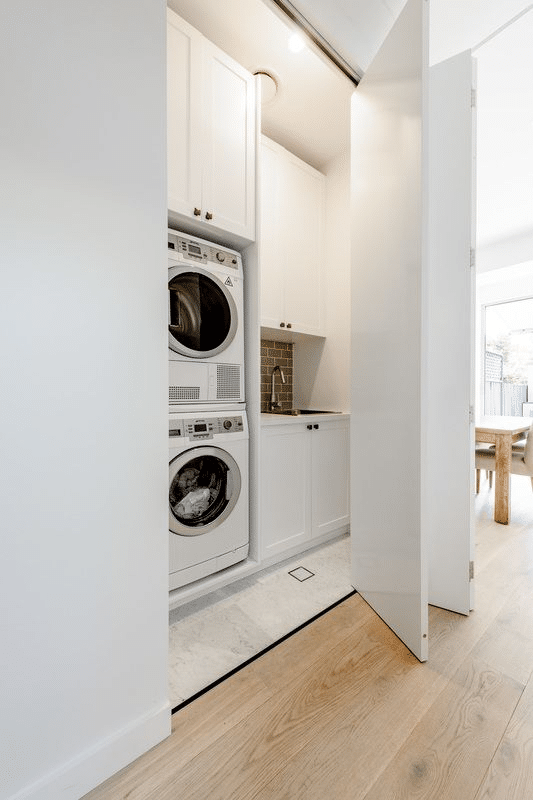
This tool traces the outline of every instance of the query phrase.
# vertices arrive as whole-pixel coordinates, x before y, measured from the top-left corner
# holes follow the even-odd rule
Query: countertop
[[[261,413],[260,418],[260,423],[262,427],[272,425],[303,423],[315,424],[320,421],[335,421],[341,419],[349,419],[351,414],[343,412],[328,413],[306,414],[301,415],[281,414]]]

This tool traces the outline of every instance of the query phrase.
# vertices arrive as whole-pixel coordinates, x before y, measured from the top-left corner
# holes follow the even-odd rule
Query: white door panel
[[[279,328],[280,322],[285,321],[283,287],[285,270],[283,260],[285,256],[284,245],[281,241],[281,233],[274,236],[275,231],[280,231],[279,209],[282,195],[282,189],[280,185],[281,173],[278,151],[270,146],[269,140],[263,137],[261,147],[261,282],[260,300],[262,324],[274,328]]]
[[[342,421],[314,423],[311,440],[312,444],[312,536],[319,536],[339,529],[349,523],[349,420]]]
[[[311,536],[310,512],[311,472],[309,465],[311,454],[311,437],[304,424],[292,426],[270,426],[264,429],[262,439],[262,485],[261,489],[262,545],[263,558],[267,558],[308,540]]]
[[[255,160],[254,122],[255,114],[255,83],[252,75],[208,41],[204,39],[204,96],[208,114],[209,124],[207,130],[203,176],[204,193],[202,201],[206,211],[213,215],[213,224],[244,236],[249,232],[254,232],[255,223],[253,217],[255,206],[254,196]]]
[[[285,316],[296,329],[312,332],[320,332],[322,327],[322,298],[321,275],[323,268],[323,258],[322,245],[323,239],[322,222],[325,217],[323,183],[322,177],[296,159],[289,159],[285,165],[285,191],[283,199],[286,217],[290,222],[291,235],[287,240],[287,248],[285,254],[286,273],[285,280]],[[295,269],[292,265],[300,265],[300,269]]]
[[[473,236],[475,126],[472,105],[473,67],[471,53],[466,51],[430,68],[429,121],[430,148],[429,153],[429,273],[428,277],[427,356],[428,381],[425,407],[427,412],[427,467],[424,473],[425,518],[429,529],[429,603],[466,615],[472,606],[469,567],[473,545],[473,484],[474,472],[473,449],[473,424],[469,419],[469,408],[473,406],[474,361],[473,356],[473,269],[470,265]]]
[[[167,14],[167,126],[168,152],[168,207],[187,215],[191,215],[194,207],[201,202],[201,154],[203,142],[198,139],[198,133],[202,128],[201,107],[197,99],[201,90],[201,36],[196,30],[168,9]]]
[[[422,122],[427,60],[427,2],[409,0],[352,98],[352,355],[351,500],[352,568],[355,588],[421,661],[427,659],[427,541],[421,522],[420,486],[422,465],[421,397],[422,377],[422,285],[426,259],[423,239],[426,199],[423,193],[422,154]]]

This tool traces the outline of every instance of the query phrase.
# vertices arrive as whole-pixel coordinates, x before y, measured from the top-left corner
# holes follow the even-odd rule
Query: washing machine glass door
[[[196,358],[205,358],[213,356],[224,350],[234,338],[237,328],[237,310],[235,302],[227,287],[214,275],[199,267],[189,267],[185,272],[172,266],[169,270],[169,345],[172,350],[186,356]]]
[[[214,447],[196,447],[177,456],[169,463],[169,530],[179,535],[194,536],[203,534],[215,528],[228,517],[238,500],[241,488],[241,476],[237,463],[231,455],[222,449]]]

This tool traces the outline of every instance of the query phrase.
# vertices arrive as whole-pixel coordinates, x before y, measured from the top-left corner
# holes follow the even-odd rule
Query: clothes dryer
[[[243,268],[241,255],[237,252],[202,239],[168,229],[168,302],[169,324],[169,405],[171,409],[184,404],[199,404],[244,402]]]
[[[246,559],[249,547],[248,463],[249,434],[245,411],[239,405],[215,411],[202,409],[169,414],[169,541],[170,563],[169,589],[176,589]]]

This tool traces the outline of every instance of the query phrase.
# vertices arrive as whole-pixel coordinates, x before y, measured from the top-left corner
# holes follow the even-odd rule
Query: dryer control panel
[[[232,416],[210,417],[208,418],[200,417],[192,419],[190,418],[183,420],[172,419],[169,425],[169,435],[172,437],[179,436],[177,437],[186,436],[190,441],[211,439],[220,434],[242,433],[244,429],[242,415],[230,415]]]
[[[239,268],[241,259],[240,254],[235,251],[212,244],[204,240],[191,238],[185,236],[179,232],[168,230],[168,249],[169,255],[177,260],[185,263],[192,262],[206,265],[209,263],[227,268],[235,269]]]

